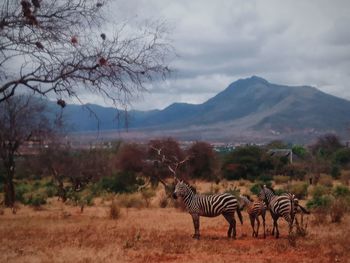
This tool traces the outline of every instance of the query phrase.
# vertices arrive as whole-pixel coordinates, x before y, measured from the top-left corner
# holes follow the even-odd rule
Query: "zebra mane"
[[[186,181],[182,180],[183,183],[192,190],[195,195],[197,192],[195,187],[190,184]]]
[[[264,185],[266,186],[265,187],[273,192],[274,195],[275,193],[275,192],[273,188],[269,186]]]

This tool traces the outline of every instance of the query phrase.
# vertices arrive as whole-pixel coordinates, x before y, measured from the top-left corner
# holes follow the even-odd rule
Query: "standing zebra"
[[[249,196],[242,195],[240,198],[242,203],[241,208],[247,207],[247,212],[249,216],[251,224],[253,231],[252,236],[254,237],[258,237],[259,229],[260,225],[259,216],[261,215],[263,222],[263,237],[266,238],[265,227],[265,222],[266,208],[267,210],[266,204],[262,201],[261,200],[255,201],[251,200]],[[255,221],[257,221],[257,229],[255,232]]]
[[[206,195],[198,195],[192,190],[191,186],[186,183],[182,181],[178,181],[175,187],[175,190],[173,194],[174,199],[177,199],[177,197],[181,197],[185,205],[187,210],[191,215],[193,220],[194,228],[195,232],[194,233],[193,238],[199,239],[200,235],[199,229],[200,221],[200,216],[210,217],[214,217],[218,216],[222,214],[229,223],[229,228],[227,234],[229,238],[236,238],[236,221],[234,215],[236,210],[240,221],[243,225],[243,221],[237,199],[233,195],[226,193],[222,194]]]
[[[273,227],[272,234],[273,236],[276,228],[276,238],[279,238],[279,233],[277,221],[279,217],[283,217],[287,221],[289,225],[289,235],[292,231],[292,228],[296,210],[294,201],[295,197],[293,194],[287,193],[283,194],[279,196],[275,195],[275,192],[270,188],[264,185],[261,190],[259,194],[259,198],[264,201],[268,205],[273,221]]]

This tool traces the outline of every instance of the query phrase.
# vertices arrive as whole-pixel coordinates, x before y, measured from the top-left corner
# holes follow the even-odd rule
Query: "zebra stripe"
[[[273,220],[273,229],[272,233],[274,236],[274,232],[276,228],[276,238],[279,238],[279,233],[277,221],[279,217],[283,217],[287,221],[289,225],[289,234],[291,233],[294,219],[295,217],[296,207],[294,201],[295,197],[293,194],[287,193],[283,194],[279,196],[275,195],[274,191],[268,187],[264,186],[261,190],[259,194],[259,198],[267,203]]]
[[[239,217],[241,223],[243,224],[242,216],[240,212],[239,205],[237,199],[233,195],[226,193],[221,194],[209,195],[196,194],[188,184],[180,180],[176,185],[173,195],[174,198],[181,197],[186,209],[191,215],[193,220],[195,233],[194,233],[193,237],[198,239],[200,235],[199,232],[199,220],[200,216],[209,217],[214,217],[218,216],[222,214],[229,223],[229,227],[227,235],[234,238],[236,237],[236,221],[234,215],[236,211]]]
[[[265,203],[264,202],[259,200],[257,201],[251,201],[249,197],[245,196],[240,196],[241,202],[243,202],[242,206],[240,207],[242,208],[246,207],[247,208],[247,212],[249,216],[251,222],[252,230],[253,230],[252,235],[254,237],[258,237],[260,223],[259,218],[259,216],[261,216],[263,221],[263,235],[264,239],[266,237],[265,226],[265,217],[267,208]],[[255,221],[257,221],[257,229],[255,232]]]

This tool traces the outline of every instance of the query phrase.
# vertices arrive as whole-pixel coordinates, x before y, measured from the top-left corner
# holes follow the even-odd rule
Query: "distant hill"
[[[204,103],[196,105],[183,103],[175,103],[162,110],[142,111],[130,111],[128,115],[128,125],[131,135],[133,131],[143,132],[145,136],[175,136],[183,139],[229,141],[235,140],[250,141],[259,141],[277,139],[285,139],[293,141],[299,141],[308,140],[327,132],[335,132],[341,135],[349,134],[350,122],[350,101],[345,100],[322,92],[315,88],[308,86],[301,86],[295,87],[273,84],[262,78],[254,76],[249,78],[235,81],[224,90]],[[75,131],[89,131],[98,129],[97,121],[84,106],[68,105],[64,110],[68,122]],[[113,108],[106,108],[95,105],[88,105],[100,121],[99,130],[108,130],[124,128],[124,113]],[[119,115],[119,127],[117,119]]]

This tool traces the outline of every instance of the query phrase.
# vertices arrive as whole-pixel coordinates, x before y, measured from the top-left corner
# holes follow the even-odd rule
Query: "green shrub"
[[[322,185],[317,185],[313,187],[311,191],[311,194],[313,198],[317,198],[322,196],[325,195],[330,194],[331,190],[327,187]]]
[[[334,153],[333,162],[338,165],[342,167],[344,167],[349,164],[350,164],[350,148],[341,148]]]
[[[331,218],[331,222],[337,223],[341,221],[344,216],[346,212],[350,210],[350,191],[348,187],[343,185],[337,186],[332,190],[325,186],[319,185],[313,189],[312,193],[313,197],[307,204],[307,208],[312,208],[319,216],[316,215],[316,219],[321,222],[324,221],[324,217],[329,214]]]
[[[30,184],[26,182],[22,183],[20,183],[16,185],[15,190],[16,200],[21,203],[26,204],[25,195],[31,192],[32,190],[32,188]]]
[[[322,209],[326,210],[329,209],[332,203],[332,197],[328,195],[323,195],[321,196],[315,197],[307,202],[307,207],[311,209]]]
[[[346,198],[350,197],[350,191],[349,187],[348,187],[344,185],[340,185],[336,186],[333,190],[332,193],[336,198]]]
[[[277,176],[273,176],[273,179],[276,184],[284,184],[288,183],[289,180],[290,182],[290,176],[280,175],[275,175]]]
[[[35,191],[37,192],[30,192],[23,195],[23,199],[22,203],[26,205],[29,205],[37,208],[41,206],[42,205],[46,204],[47,196],[44,192],[40,191]]]
[[[49,186],[51,187],[46,187],[46,193],[48,197],[53,197],[57,195],[57,189],[58,188],[54,187]]]
[[[80,206],[81,208],[81,212],[83,212],[84,206],[88,205],[89,206],[93,205],[93,200],[94,196],[93,195],[88,189],[84,189],[84,191],[79,192],[72,190],[74,189],[69,189],[67,192],[66,196],[67,198],[67,203],[76,206]]]
[[[45,194],[41,193],[37,193],[33,195],[31,200],[27,203],[35,207],[40,207],[42,205],[46,204],[46,202],[47,196]]]
[[[136,174],[132,172],[121,172],[117,173],[112,176],[104,177],[98,182],[99,186],[94,189],[99,191],[104,190],[105,190],[109,192],[120,193],[129,193],[133,192],[137,190],[139,185],[143,184],[141,183],[144,183],[137,179]]]
[[[341,174],[341,170],[339,166],[337,165],[332,165],[331,170],[330,172],[332,177],[336,179],[339,178],[340,174]]]

